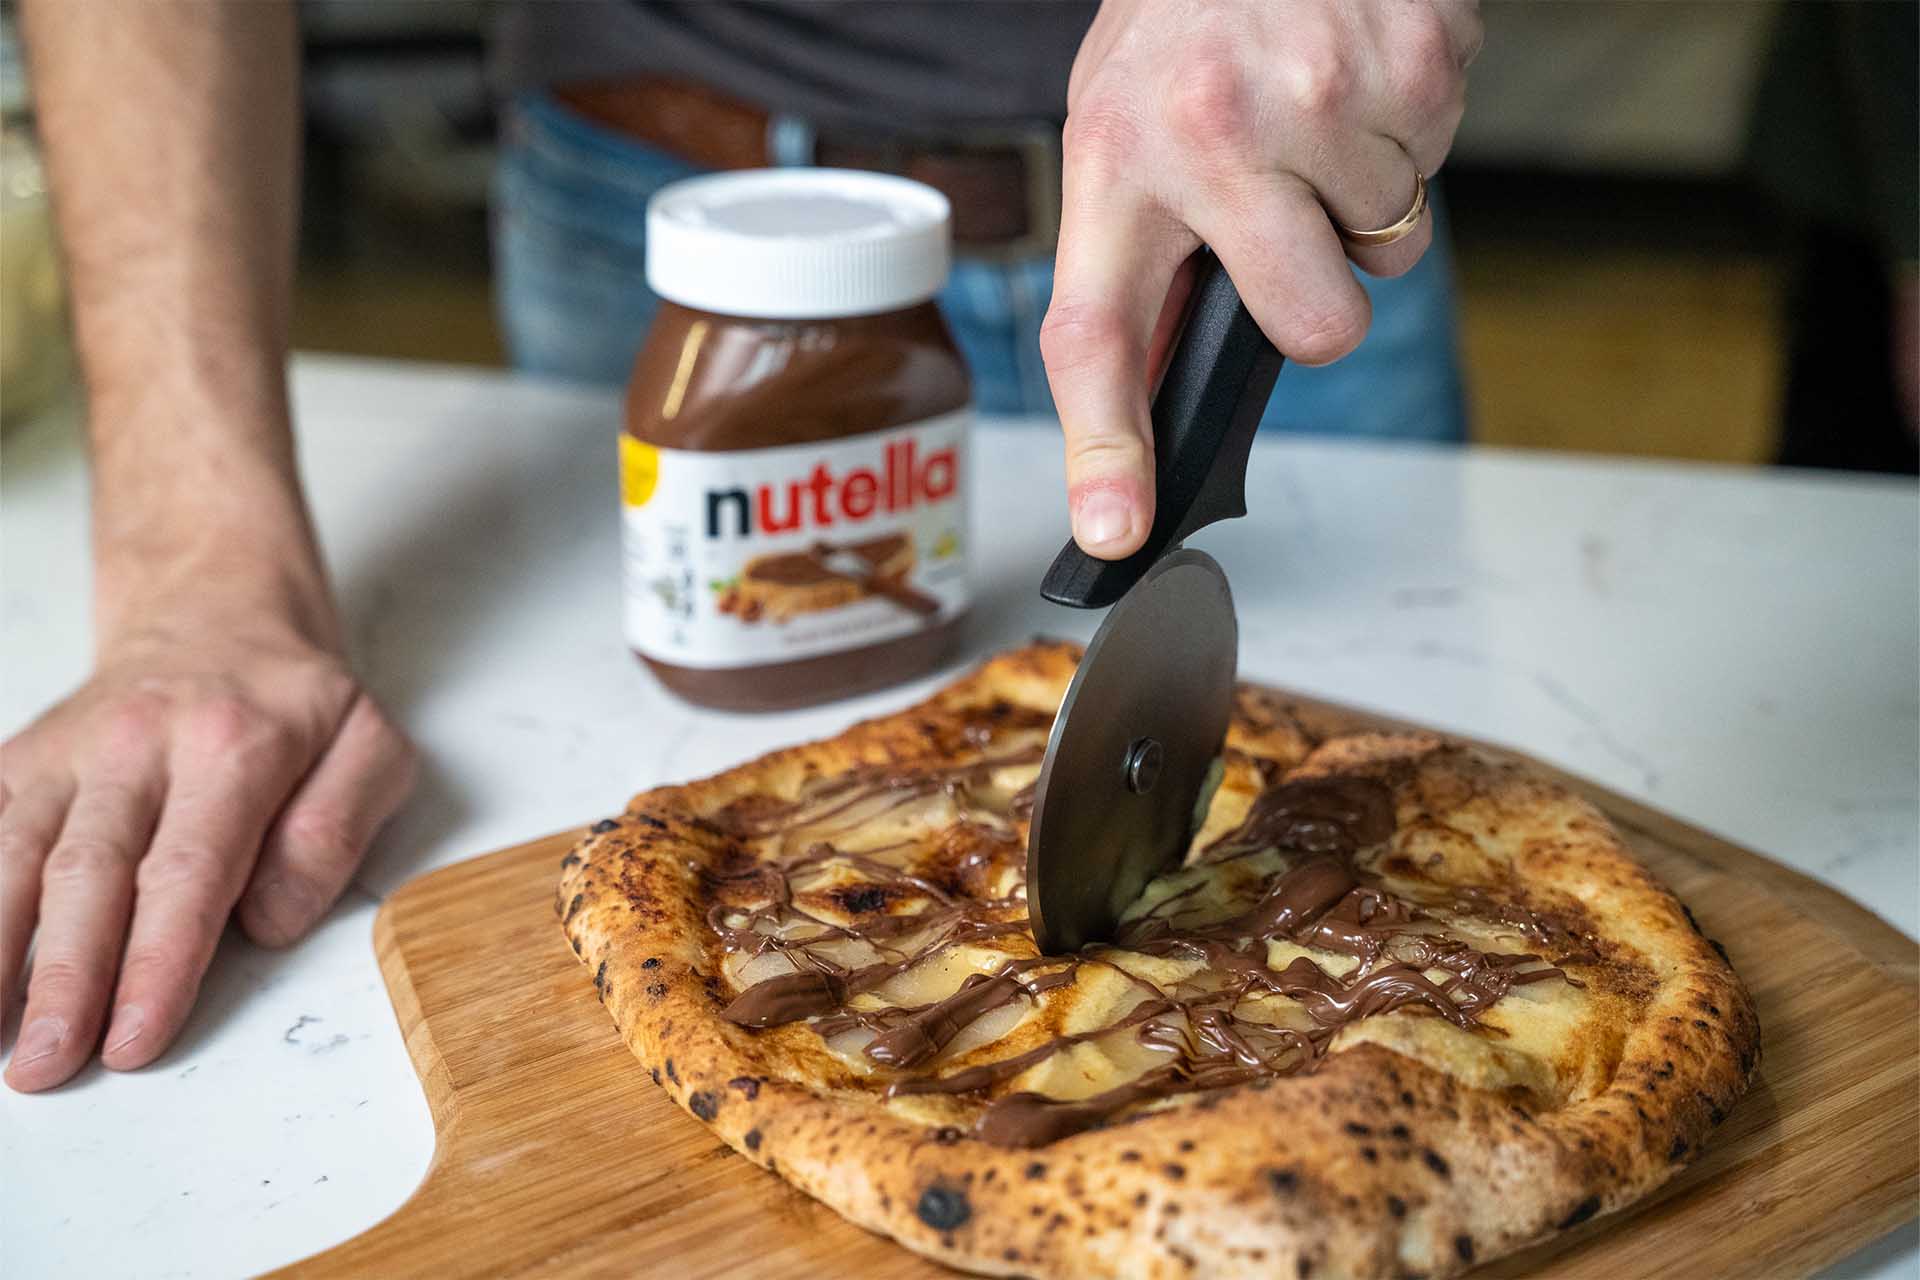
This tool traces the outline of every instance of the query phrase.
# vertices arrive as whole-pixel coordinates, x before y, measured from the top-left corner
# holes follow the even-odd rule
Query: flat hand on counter
[[[1217,253],[1255,319],[1285,357],[1310,366],[1332,362],[1358,346],[1370,323],[1370,303],[1348,265],[1385,277],[1410,270],[1431,242],[1431,220],[1390,246],[1350,247],[1334,224],[1363,231],[1392,225],[1412,208],[1419,175],[1433,175],[1445,157],[1464,106],[1465,68],[1480,47],[1482,28],[1474,0],[1347,0],[1343,3],[1274,3],[1270,0],[1106,0],[1080,48],[1069,87],[1061,229],[1054,292],[1040,341],[1065,436],[1069,498],[1075,538],[1087,553],[1115,560],[1139,548],[1151,525],[1154,499],[1147,371],[1159,368],[1187,295],[1180,266],[1202,242]]]
[[[314,643],[253,606],[224,609],[203,594],[173,613],[142,612],[138,626],[107,641],[92,679],[6,744],[0,759],[0,1010],[12,1012],[30,936],[38,929],[30,989],[5,1080],[23,1092],[53,1087],[75,1074],[96,1051],[111,1069],[143,1067],[179,1034],[230,915],[258,944],[284,946],[307,932],[343,890],[377,829],[405,798],[415,769],[412,750],[329,645]]]

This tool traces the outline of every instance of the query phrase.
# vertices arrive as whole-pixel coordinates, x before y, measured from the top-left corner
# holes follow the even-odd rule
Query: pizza
[[[935,1259],[980,1273],[1041,1276],[1440,1277],[1631,1204],[1692,1159],[1753,1079],[1760,1037],[1752,1002],[1724,956],[1588,802],[1511,762],[1426,733],[1336,732],[1269,691],[1241,686],[1215,791],[1183,865],[1152,882],[1112,942],[1057,956],[1036,951],[1023,902],[1026,822],[1050,724],[1079,657],[1071,645],[1037,644],[1000,655],[918,706],[702,780],[643,793],[565,856],[557,903],[566,933],[630,1049],[668,1095],[739,1152],[856,1222]]]

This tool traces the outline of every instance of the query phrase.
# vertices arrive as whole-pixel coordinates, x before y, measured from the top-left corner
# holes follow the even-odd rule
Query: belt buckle
[[[1052,254],[1056,246],[1060,227],[1062,148],[1061,129],[1051,122],[1035,121],[1009,125],[961,126],[950,137],[960,148],[978,150],[1010,149],[1021,155],[1027,218],[1027,233],[1010,241],[984,246],[964,246],[959,250],[964,256],[999,261],[1011,261]]]

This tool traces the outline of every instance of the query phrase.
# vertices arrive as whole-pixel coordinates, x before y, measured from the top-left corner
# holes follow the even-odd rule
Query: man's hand
[[[410,750],[351,677],[298,478],[284,372],[291,307],[298,136],[298,42],[293,4],[219,0],[24,0],[22,11],[88,394],[96,663],[93,678],[0,751],[0,1015],[11,1014],[30,939],[39,931],[30,990],[6,1079],[16,1089],[44,1089],[70,1077],[103,1042],[108,1067],[149,1063],[178,1035],[230,914],[259,942],[284,944],[309,929],[344,886],[377,827],[402,800],[412,771]]]
[[[1408,271],[1431,242],[1430,223],[1393,246],[1347,249],[1334,224],[1365,230],[1392,224],[1413,206],[1417,172],[1432,176],[1447,153],[1464,105],[1465,68],[1480,47],[1481,25],[1474,0],[1105,0],[1079,52],[1071,78],[1064,143],[1063,215],[1053,299],[1042,333],[1042,349],[1065,434],[1070,505],[1076,541],[1090,554],[1117,559],[1139,548],[1153,521],[1152,448],[1147,385],[1186,298],[1175,272],[1202,242],[1216,251],[1263,331],[1289,360],[1325,364],[1353,350],[1368,329],[1370,306],[1347,261],[1380,276]]]
[[[333,652],[276,623],[252,602],[229,608],[201,593],[183,608],[147,616],[103,651],[94,678],[4,746],[0,767],[0,1009],[11,1012],[30,937],[39,926],[30,990],[6,1079],[16,1090],[39,1090],[64,1082],[99,1049],[105,1065],[122,1070],[146,1065],[166,1048],[182,1027],[230,914],[261,945],[282,946],[305,934],[343,890],[376,831],[405,798],[413,773],[412,750]]]

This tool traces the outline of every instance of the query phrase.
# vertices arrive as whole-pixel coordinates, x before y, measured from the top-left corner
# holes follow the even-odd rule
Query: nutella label
[[[886,642],[952,618],[968,605],[965,445],[971,410],[962,410],[903,427],[811,444],[724,453],[658,448],[624,434],[620,438],[626,634],[631,647],[650,658],[684,668],[758,667]]]

